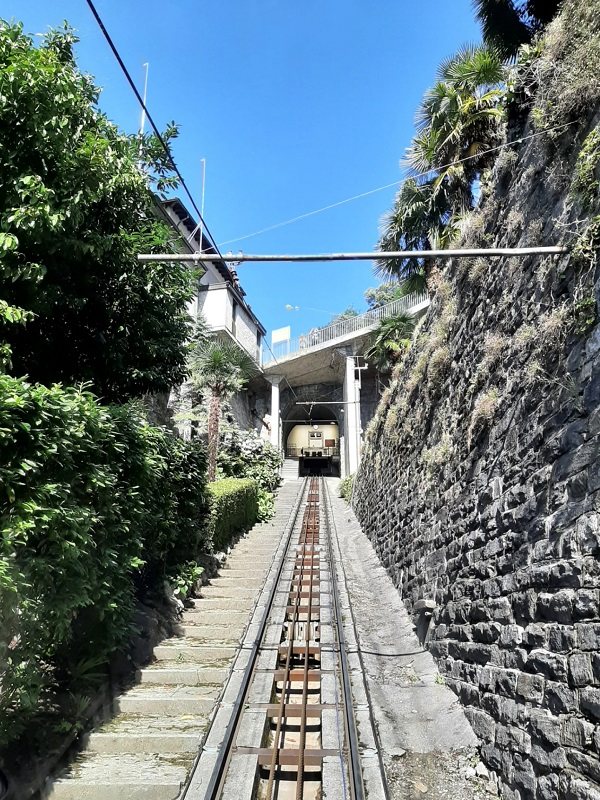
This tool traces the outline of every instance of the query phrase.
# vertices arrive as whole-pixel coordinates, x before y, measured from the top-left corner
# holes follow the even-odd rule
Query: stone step
[[[249,615],[249,610],[240,610],[236,608],[226,608],[204,607],[200,605],[185,612],[182,619],[183,624],[192,624],[221,625],[225,626],[236,625],[245,625]]]
[[[92,753],[105,754],[130,754],[153,753],[159,754],[176,753],[191,753],[195,754],[198,750],[203,730],[196,733],[135,733],[129,734],[97,732],[92,734],[87,744],[87,750]]]
[[[221,597],[229,599],[233,599],[237,598],[244,599],[248,599],[255,598],[259,593],[259,587],[254,588],[250,587],[238,586],[232,584],[228,586],[224,585],[213,586],[211,585],[202,587],[200,599],[205,598],[216,598]]]
[[[99,730],[91,734],[87,742],[87,751],[106,754],[131,753],[193,753],[197,752],[200,741],[208,723],[208,716],[184,714],[180,715],[167,715],[119,714],[113,719],[103,724]]]
[[[248,570],[244,568],[225,568],[221,570],[218,577],[235,578],[240,581],[249,576],[256,578],[263,578],[268,569],[268,564],[251,570]]]
[[[54,782],[49,797],[53,800],[173,800],[177,797],[193,759],[191,753],[187,759],[180,753],[172,755],[144,754],[129,755],[125,754],[114,755],[94,754],[79,756],[65,775]]]
[[[260,563],[259,559],[267,559],[271,557],[279,544],[279,540],[275,540],[271,542],[267,542],[262,539],[252,542],[248,542],[238,546],[232,554],[230,560],[234,563],[242,560],[242,555],[249,555],[256,558],[254,566],[256,566],[256,562]]]
[[[208,643],[217,642],[221,644],[239,644],[243,631],[241,628],[237,631],[221,625],[191,624],[184,624],[179,626],[179,633],[189,639],[193,639]]]
[[[222,685],[226,679],[229,672],[228,668],[218,668],[172,663],[161,662],[159,666],[151,666],[138,671],[138,676],[141,684],[152,684],[166,686],[180,685],[185,686],[201,686]]]
[[[264,572],[263,574],[257,577],[249,578],[239,578],[235,575],[221,575],[217,578],[213,578],[210,583],[209,583],[201,589],[207,589],[211,586],[223,586],[229,589],[233,587],[241,589],[254,589],[255,586],[262,586],[265,580]]]
[[[189,663],[200,663],[209,665],[216,661],[220,666],[229,663],[235,656],[237,650],[233,647],[224,647],[194,644],[193,640],[188,640],[184,638],[172,638],[155,647],[153,653],[157,662],[168,661],[181,661]]]
[[[233,598],[208,597],[200,599],[193,599],[193,607],[187,610],[185,613],[196,610],[221,610],[244,611],[248,612],[252,607],[254,603],[254,598]]]
[[[212,710],[220,691],[220,687],[211,685],[195,686],[179,686],[151,684],[145,684],[133,687],[115,701],[115,709],[124,714],[161,715],[168,715],[179,716],[183,714],[189,714],[195,716],[203,716],[209,714]]]

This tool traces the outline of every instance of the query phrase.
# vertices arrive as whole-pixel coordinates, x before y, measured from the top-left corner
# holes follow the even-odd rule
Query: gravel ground
[[[475,748],[469,748],[457,751],[422,753],[409,753],[389,759],[384,759],[389,787],[392,800],[469,800],[489,800],[497,795],[496,784],[487,777],[487,771],[479,761]],[[482,772],[482,776],[477,775],[476,769]]]

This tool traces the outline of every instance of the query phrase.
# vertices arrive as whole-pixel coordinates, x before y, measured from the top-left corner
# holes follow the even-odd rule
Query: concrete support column
[[[355,376],[355,357],[346,355],[345,362],[344,395],[345,423],[345,434],[346,470],[347,474],[355,473],[358,467],[360,458],[360,440],[361,420],[360,407],[360,388]]]
[[[271,384],[271,406],[270,410],[271,424],[270,440],[272,445],[280,450],[281,444],[280,440],[281,436],[280,409],[280,390],[279,385],[281,380],[281,376],[268,376],[268,379]]]

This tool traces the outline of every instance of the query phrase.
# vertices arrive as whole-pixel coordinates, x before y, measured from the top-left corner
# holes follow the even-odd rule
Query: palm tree
[[[443,185],[455,211],[470,208],[473,202],[472,189],[474,180],[494,159],[489,150],[500,143],[503,110],[505,67],[497,51],[485,47],[468,45],[440,65],[437,82],[425,95],[417,115],[417,134],[408,150],[405,162],[413,174],[422,175],[435,172],[434,189],[439,190]]]
[[[204,335],[202,322],[191,346],[189,362],[191,383],[196,391],[209,391],[209,401],[207,431],[208,443],[208,481],[215,481],[219,438],[219,431],[223,402],[245,386],[258,370],[252,358],[236,344],[223,340],[213,335]]]
[[[409,314],[402,313],[383,319],[375,331],[369,349],[365,352],[365,357],[373,362],[377,369],[381,372],[388,372],[396,359],[410,346],[410,339],[415,326],[415,319]]]
[[[440,66],[437,82],[425,95],[417,116],[417,131],[404,160],[410,174],[399,191],[392,210],[384,219],[379,249],[385,250],[444,248],[450,244],[455,236],[461,219],[474,205],[474,185],[484,169],[492,163],[494,147],[501,142],[501,133],[504,66],[498,53],[483,47],[467,46]],[[423,288],[427,278],[424,263],[417,259],[379,262],[378,270],[413,282],[415,288]]]
[[[378,249],[382,251],[419,250],[437,247],[442,237],[445,224],[451,213],[451,208],[443,187],[435,187],[433,181],[418,182],[415,178],[408,178],[403,184],[396,197],[393,208],[383,218]],[[376,263],[376,272],[383,276],[394,276],[403,282],[407,292],[425,290],[427,282],[427,265],[422,259],[407,258],[381,261]]]
[[[508,59],[515,57],[521,45],[530,43],[536,33],[551,21],[558,12],[561,0],[474,0],[475,13],[481,24],[485,43],[492,46],[499,51],[503,58]]]

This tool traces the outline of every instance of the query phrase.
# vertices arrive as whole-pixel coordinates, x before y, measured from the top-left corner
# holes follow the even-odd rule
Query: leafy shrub
[[[234,535],[252,527],[258,518],[258,485],[254,480],[246,478],[223,478],[207,485],[209,500],[208,534],[215,550],[220,551],[226,548]]]
[[[339,490],[340,495],[346,502],[350,503],[350,499],[351,500],[355,475],[351,474],[342,479],[340,483]]]
[[[265,521],[270,519],[273,517],[275,509],[275,499],[272,493],[259,488],[258,493],[258,521]]]
[[[153,586],[160,576],[175,575],[180,566],[195,556],[202,545],[202,524],[205,514],[205,452],[200,446],[184,442],[165,430],[150,426],[137,406],[102,407],[91,393],[73,388],[34,385],[0,374],[0,664],[0,745],[18,736],[29,717],[48,707],[56,696],[72,689],[74,679],[92,659],[96,665],[104,663],[127,638],[137,589]]]
[[[247,431],[232,427],[222,433],[218,462],[218,467],[221,475],[227,477],[246,477],[255,480],[259,487],[267,491],[273,491],[280,483],[281,456],[278,450],[267,441],[261,438],[253,431]]]
[[[235,427],[231,427],[222,433],[218,457],[218,475],[228,477],[252,478],[257,484],[259,489],[259,512],[258,519],[262,521],[272,517],[274,510],[274,503],[273,492],[280,483],[281,453],[268,442],[262,439],[253,431],[242,430]]]

